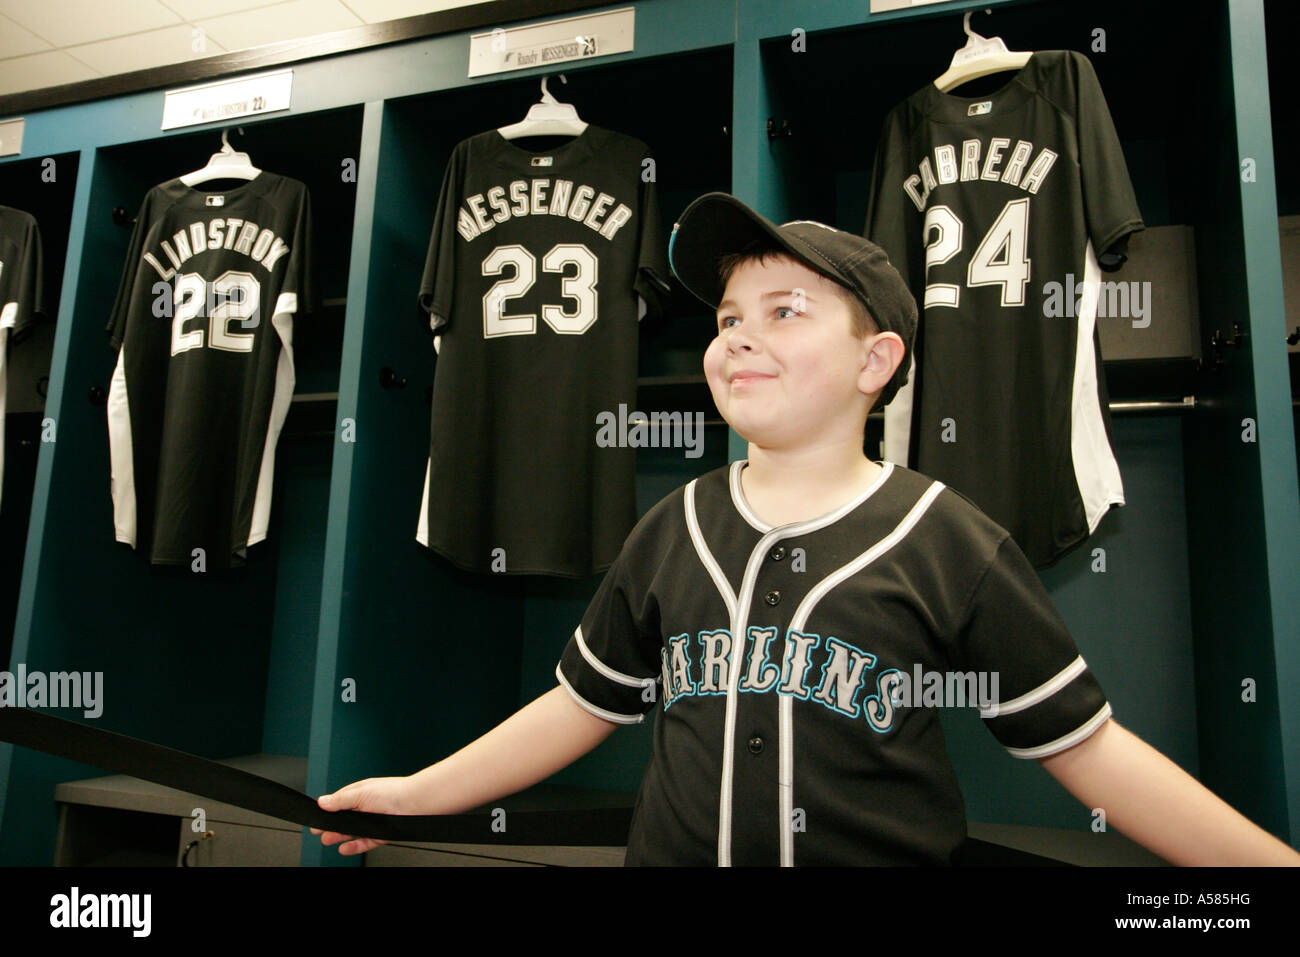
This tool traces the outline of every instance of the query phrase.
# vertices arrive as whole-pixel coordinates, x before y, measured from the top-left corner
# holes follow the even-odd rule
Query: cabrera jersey
[[[579,706],[611,722],[636,723],[655,711],[653,755],[635,802],[627,864],[764,865],[947,864],[966,837],[964,802],[946,752],[936,705],[954,703],[934,690],[961,684],[995,738],[1016,758],[1042,758],[1085,740],[1110,717],[1110,706],[1035,572],[1009,535],[958,493],[914,471],[886,462],[880,474],[858,497],[819,519],[772,527],[756,516],[743,495],[743,460],[700,477],[661,500],[639,521],[562,653],[556,676]]]
[[[203,192],[174,179],[149,190],[137,218],[123,277],[107,329],[118,356],[107,403],[115,535],[159,565],[193,564],[201,548],[207,570],[243,565],[247,547],[266,538],[270,510],[275,448],[294,390],[293,322],[310,302],[310,202],[304,184],[264,170],[251,182],[223,192]]]
[[[1037,52],[1006,86],[983,99],[945,95],[930,84],[890,111],[877,152],[865,235],[885,249],[922,307],[908,383],[885,410],[884,457],[944,481],[962,492],[1012,534],[1035,566],[1045,566],[1092,533],[1110,507],[1125,504],[1115,453],[1096,328],[1100,258],[1121,261],[1127,235],[1143,228],[1115,130],[1090,61],[1074,51]]]
[[[3,489],[4,431],[7,385],[7,343],[20,340],[43,310],[42,299],[43,275],[42,251],[39,230],[36,220],[29,213],[0,205],[0,493]]]
[[[601,423],[635,408],[638,334],[641,315],[661,312],[669,274],[649,151],[641,141],[590,124],[582,134],[545,153],[530,153],[491,130],[458,143],[445,173],[419,298],[438,343],[431,415],[431,441],[416,539],[462,568],[478,571],[585,577],[609,567],[635,520],[635,449],[622,442],[599,441]]]

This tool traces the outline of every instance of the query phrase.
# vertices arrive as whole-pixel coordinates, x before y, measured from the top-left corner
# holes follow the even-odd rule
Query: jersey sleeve
[[[900,109],[896,108],[885,118],[874,160],[867,215],[863,236],[883,249],[907,286],[911,290],[911,245],[909,234],[909,217],[917,212],[909,203],[903,188],[906,153],[906,138]]]
[[[1144,228],[1116,130],[1094,69],[1087,57],[1072,50],[1069,58],[1074,66],[1077,130],[1082,191],[1089,236],[1100,264],[1107,269],[1116,269],[1125,262],[1128,236]]]
[[[658,701],[661,648],[656,602],[645,585],[639,584],[638,566],[657,567],[635,543],[638,529],[633,532],[599,586],[578,627],[568,640],[556,669],[557,679],[579,706],[598,717],[619,724],[639,724]]]
[[[141,256],[152,221],[155,191],[151,190],[146,196],[137,214],[112,312],[106,330],[110,338],[110,344],[115,351],[119,350],[125,335]]]
[[[653,176],[646,172],[655,170],[654,158],[647,153],[641,164],[641,185],[639,203],[641,226],[638,237],[638,257],[634,288],[644,306],[644,315],[637,316],[655,321],[666,312],[671,294],[670,272],[656,184]]]
[[[0,303],[0,327],[9,328],[9,343],[18,343],[30,331],[37,319],[44,315],[43,291],[44,285],[42,244],[38,224],[34,217],[22,215],[24,227],[21,236],[7,237],[12,241],[13,257],[0,265],[4,272],[0,277],[0,288],[3,292]]]
[[[1050,756],[1084,741],[1111,716],[1111,708],[1094,674],[1090,671],[1037,574],[1014,540],[1007,534],[975,588],[956,643],[955,665],[960,671],[986,672],[995,701],[979,712],[987,727],[1012,756],[1025,759]]]
[[[441,334],[450,320],[454,301],[454,290],[456,273],[457,229],[463,178],[465,145],[463,141],[453,151],[444,174],[431,233],[419,295],[421,325],[431,334]]]
[[[293,238],[284,280],[281,286],[279,298],[275,306],[276,313],[286,312],[293,313],[296,321],[304,316],[313,314],[318,306],[315,278],[313,242],[313,221],[310,194],[305,186],[299,186],[298,214],[295,218]]]

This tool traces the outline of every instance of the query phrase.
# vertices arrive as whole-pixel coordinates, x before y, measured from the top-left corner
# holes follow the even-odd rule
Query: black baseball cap
[[[865,238],[812,220],[795,220],[777,226],[728,193],[714,192],[700,196],[689,204],[674,225],[669,244],[670,267],[687,289],[715,311],[726,289],[717,270],[722,257],[742,251],[754,240],[765,240],[813,270],[842,285],[863,302],[879,330],[896,332],[905,344],[904,356],[891,380],[882,391],[878,405],[885,406],[908,380],[917,320],[916,302],[884,250]]]

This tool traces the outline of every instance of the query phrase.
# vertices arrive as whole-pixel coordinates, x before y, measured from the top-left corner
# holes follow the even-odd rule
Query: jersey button
[[[769,556],[773,561],[780,561],[786,556],[786,548],[782,545],[778,545],[771,549]]]
[[[762,752],[764,744],[762,738],[758,736],[755,736],[748,740],[748,748],[750,752],[756,755]]]
[[[765,601],[770,606],[775,606],[780,602],[781,598],[780,592],[777,590],[773,590],[765,595]]]

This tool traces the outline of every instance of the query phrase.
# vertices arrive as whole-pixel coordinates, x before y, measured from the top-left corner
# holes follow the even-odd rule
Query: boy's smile
[[[705,352],[704,371],[716,404],[724,419],[743,437],[762,446],[788,446],[837,439],[840,432],[861,434],[861,424],[870,395],[859,386],[872,378],[866,370],[869,342],[853,336],[848,305],[838,296],[831,280],[784,256],[744,264],[733,272],[717,312],[717,336]]]

